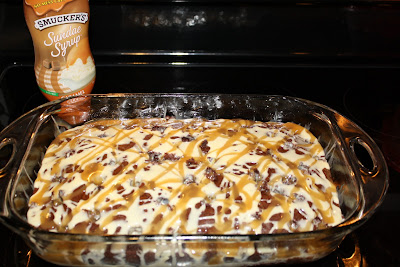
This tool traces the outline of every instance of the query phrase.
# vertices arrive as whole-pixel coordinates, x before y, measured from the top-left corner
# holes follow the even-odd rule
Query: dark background
[[[300,1],[289,0],[229,1],[154,1],[121,1],[91,0],[90,41],[97,68],[97,77],[93,93],[141,93],[145,92],[277,94],[303,98],[324,104],[338,111],[361,126],[378,144],[385,156],[390,170],[390,187],[384,204],[370,220],[353,234],[347,237],[338,250],[322,260],[307,265],[317,266],[400,266],[399,226],[400,174],[400,102],[397,97],[400,83],[400,4],[396,1]],[[22,0],[0,0],[0,130],[26,112],[46,102],[36,84],[33,69],[34,56],[31,38],[23,17]],[[0,225],[0,266],[46,266],[45,262],[33,255],[20,238]]]

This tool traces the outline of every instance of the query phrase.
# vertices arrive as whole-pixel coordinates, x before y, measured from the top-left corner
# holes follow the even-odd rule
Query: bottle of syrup
[[[50,101],[71,96],[75,96],[89,94],[93,89],[96,73],[94,61],[90,48],[88,39],[89,9],[89,4],[88,0],[23,0],[25,19],[33,40],[35,55],[34,71],[39,88],[46,98]]]

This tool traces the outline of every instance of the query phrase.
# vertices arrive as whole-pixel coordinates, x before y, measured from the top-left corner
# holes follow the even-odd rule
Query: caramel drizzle
[[[217,170],[216,174],[222,174],[226,170],[258,147],[275,151],[284,144],[285,140],[274,143],[268,141],[266,136],[259,137],[249,133],[246,129],[253,126],[256,122],[241,120],[220,120],[212,125],[208,121],[186,120],[181,128],[174,129],[169,126],[167,134],[159,134],[160,139],[147,148],[140,146],[139,142],[135,142],[135,146],[126,150],[130,152],[136,152],[137,156],[123,167],[119,175],[111,176],[101,184],[103,189],[94,191],[89,200],[94,201],[94,209],[103,212],[111,203],[104,200],[115,190],[115,185],[121,185],[129,179],[135,179],[136,175],[149,165],[148,151],[154,151],[160,144],[167,143],[172,147],[167,153],[172,153],[179,150],[184,155],[179,160],[159,165],[165,169],[157,175],[148,180],[140,187],[135,187],[133,194],[128,198],[114,199],[112,203],[125,203],[121,207],[108,213],[98,229],[105,229],[121,211],[126,210],[145,192],[157,188],[168,190],[167,184],[181,184],[170,192],[170,201],[175,200],[176,204],[172,208],[165,205],[158,206],[154,214],[154,219],[162,216],[162,220],[154,222],[148,233],[158,233],[161,227],[165,229],[180,227],[179,232],[185,233],[185,219],[181,215],[186,209],[186,204],[192,197],[198,197],[207,200],[207,194],[201,190],[212,181],[204,177],[196,184],[183,185],[182,181],[185,175],[185,162],[191,158],[195,149],[199,150],[195,161],[199,163],[194,176],[200,176],[208,167],[213,168],[221,156],[231,156],[223,170]],[[90,156],[80,158],[76,162],[83,170],[81,178],[84,182],[91,183],[90,177],[97,172],[101,173],[104,168],[100,163],[92,166],[92,170],[86,171],[90,163],[111,148],[111,152],[106,155],[118,153],[116,144],[140,131],[150,134],[154,134],[158,131],[152,131],[152,125],[162,125],[168,120],[149,120],[136,119],[125,123],[121,128],[120,122],[107,121],[104,125],[115,131],[115,135],[109,139],[91,136],[91,131],[86,130],[105,122],[93,123],[77,130],[64,132],[53,142],[59,146],[53,148],[45,157],[54,157],[63,151],[68,144],[70,148],[75,148],[80,140],[91,139],[94,146]],[[282,157],[274,157],[270,155],[261,158],[254,166],[261,169],[259,173],[265,173],[270,163],[274,162],[280,169],[281,173],[288,174],[291,170],[296,177],[305,177],[297,180],[297,184],[289,194],[289,201],[291,196],[302,188],[311,196],[316,207],[326,223],[333,223],[334,219],[329,209],[325,211],[323,203],[331,204],[333,194],[336,190],[332,183],[323,193],[319,190],[312,190],[306,183],[307,178],[315,187],[315,180],[313,176],[302,173],[298,168],[286,169],[291,164],[297,166],[302,162],[309,161],[312,156],[322,151],[322,146],[315,144],[316,138],[309,132],[310,139],[308,144],[302,144],[301,148],[310,150],[293,163]],[[253,209],[260,196],[260,191],[255,191],[252,195],[241,189],[250,184],[259,183],[246,174],[237,183],[231,180],[228,175],[224,175],[224,180],[231,185],[227,188],[220,188],[219,194],[228,193],[232,196],[218,201],[223,203],[223,209],[219,214],[215,209],[215,228],[218,233],[232,231],[234,219],[241,213]],[[279,229],[292,220],[288,214],[290,204],[286,198],[276,193],[272,205],[263,210],[259,210],[259,218],[253,220],[250,226],[251,232],[260,227],[262,223],[268,220],[271,215],[274,205],[280,206],[284,212],[283,217],[277,223]],[[42,206],[48,204],[49,199],[43,197],[46,191],[52,190],[52,196],[56,195],[63,183],[59,183],[54,186],[51,180],[42,179],[39,174],[38,180],[45,185],[33,195],[30,202]],[[283,124],[275,123],[269,123],[263,125],[292,133],[292,137],[306,129],[300,126],[290,123]],[[224,138],[225,143],[216,149],[203,153],[199,147],[201,142],[205,140],[211,142],[220,137]],[[80,201],[72,210],[70,216],[65,216],[58,230],[75,231],[67,228],[70,219],[80,211],[87,201]],[[181,148],[182,140],[172,143],[171,137],[180,136],[182,131],[192,136],[198,134],[197,138],[189,142],[184,152]],[[240,144],[245,145],[245,149],[234,153],[222,154],[234,144]],[[49,207],[40,212],[42,225],[49,224]],[[61,159],[57,159],[51,170],[52,176],[60,172]],[[238,207],[236,211],[228,215],[224,214],[227,209],[234,206]],[[147,159],[132,169],[144,155]],[[207,158],[209,154],[217,155],[211,161]],[[241,196],[243,201],[239,202],[234,201]],[[270,181],[282,179],[280,175]],[[165,177],[172,173],[176,177]],[[126,170],[131,170],[130,175],[126,174]],[[245,225],[240,225],[240,229],[244,230]],[[123,129],[132,125],[132,129]],[[69,142],[62,141],[70,138]],[[57,228],[57,224],[50,227]],[[319,162],[315,159],[313,164]]]

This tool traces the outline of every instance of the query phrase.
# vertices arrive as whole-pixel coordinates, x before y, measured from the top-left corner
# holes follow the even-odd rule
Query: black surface
[[[333,108],[357,123],[375,140],[385,155],[390,171],[390,188],[384,204],[370,220],[353,234],[347,237],[339,248],[325,259],[302,266],[400,266],[399,226],[400,210],[398,204],[400,200],[400,101],[395,97],[400,81],[400,6],[397,2],[373,1],[203,1],[115,1],[97,0],[91,2],[90,40],[97,67],[97,78],[93,93],[196,92],[264,94],[288,95],[312,100]],[[0,130],[21,115],[46,101],[37,87],[33,71],[33,46],[22,14],[22,1],[0,0]],[[51,266],[31,253],[18,236],[0,224],[0,266]]]

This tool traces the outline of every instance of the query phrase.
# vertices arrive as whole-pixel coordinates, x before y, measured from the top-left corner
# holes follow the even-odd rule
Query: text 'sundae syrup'
[[[70,96],[89,94],[93,87],[96,74],[94,60],[90,49],[88,37],[89,11],[89,4],[88,0],[24,0],[24,11],[26,22],[32,37],[35,53],[35,60],[34,69],[38,85],[41,91],[48,100],[54,100]]]

